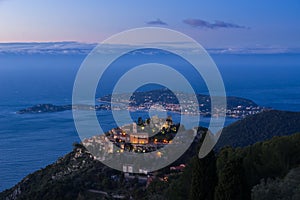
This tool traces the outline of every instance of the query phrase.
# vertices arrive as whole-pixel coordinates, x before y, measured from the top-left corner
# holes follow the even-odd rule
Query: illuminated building
[[[148,144],[148,133],[138,133],[134,134],[130,134],[130,143],[135,144]]]

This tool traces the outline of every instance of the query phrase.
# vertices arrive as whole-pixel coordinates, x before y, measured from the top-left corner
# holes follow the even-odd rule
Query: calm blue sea
[[[39,103],[67,104],[71,103],[71,99],[73,83],[76,73],[86,55],[54,55],[32,54],[0,54],[0,191],[12,186],[28,174],[53,162],[59,157],[71,151],[73,142],[80,141],[74,126],[71,111],[58,113],[17,115],[15,111]],[[275,55],[212,55],[223,77],[226,89],[228,95],[250,98],[260,105],[285,110],[300,111],[300,54],[277,54]],[[105,120],[106,112],[100,112],[101,119]],[[203,119],[202,125],[208,125],[208,119]],[[110,124],[109,119],[105,123]],[[134,115],[139,116],[141,112]],[[227,124],[233,121],[229,120]]]

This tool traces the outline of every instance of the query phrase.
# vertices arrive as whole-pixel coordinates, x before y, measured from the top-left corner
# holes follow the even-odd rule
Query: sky
[[[300,48],[300,0],[295,0],[282,1],[278,0],[262,0],[242,1],[238,0],[220,1],[210,1],[192,0],[188,1],[170,0],[86,0],[0,0],[0,42],[44,42],[73,41],[89,43],[95,43],[100,42],[114,34],[133,28],[152,26],[164,27],[179,31],[195,39],[206,48]]]

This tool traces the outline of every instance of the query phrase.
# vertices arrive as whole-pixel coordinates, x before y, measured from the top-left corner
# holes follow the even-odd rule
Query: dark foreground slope
[[[275,136],[280,136],[289,135],[300,131],[300,112],[294,112],[273,110],[269,110],[255,115],[249,116],[244,119],[238,121],[224,128],[217,144],[215,148],[218,150],[224,146],[241,147],[247,146],[255,143],[260,141],[264,141],[270,139]]]
[[[300,176],[294,173],[300,167],[300,133],[296,133],[288,136],[273,137],[272,139],[242,148],[233,148],[229,147],[223,148],[216,156],[212,153],[200,160],[195,156],[189,164],[188,162],[189,170],[184,171],[180,176],[170,179],[168,183],[158,183],[150,188],[166,188],[162,191],[157,191],[151,193],[160,199],[168,199],[215,200],[265,200],[284,199],[298,200],[300,196],[300,180],[296,179]],[[281,178],[286,176],[290,172],[296,178],[287,180]]]

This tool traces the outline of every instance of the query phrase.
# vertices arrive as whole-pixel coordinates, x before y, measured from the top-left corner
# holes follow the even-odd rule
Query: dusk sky
[[[190,36],[200,42],[204,47],[213,48],[300,48],[300,4],[299,0],[280,1],[270,0],[261,1],[257,0],[247,1],[234,0],[230,1],[201,1],[197,0],[191,1],[157,0],[141,0],[137,1],[131,0],[120,0],[104,1],[94,0],[86,1],[80,0],[76,1],[72,0],[0,0],[0,42],[40,42],[73,41],[94,43],[99,42],[114,34],[128,29],[149,26],[158,26],[178,30]]]

